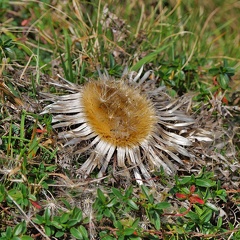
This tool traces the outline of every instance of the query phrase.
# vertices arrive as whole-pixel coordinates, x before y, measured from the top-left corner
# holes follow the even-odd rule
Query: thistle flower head
[[[72,93],[65,95],[51,97],[52,104],[46,106],[43,113],[47,112],[53,114],[53,127],[59,129],[58,137],[65,140],[67,145],[77,145],[76,154],[82,153],[88,151],[89,156],[77,172],[83,177],[88,176],[96,167],[100,168],[99,177],[103,176],[107,169],[109,164],[115,161],[117,168],[125,170],[126,175],[129,175],[128,167],[132,168],[135,177],[140,185],[142,182],[142,176],[152,184],[150,171],[158,169],[162,166],[167,173],[173,173],[176,169],[175,161],[182,165],[181,156],[194,157],[187,151],[186,147],[191,145],[192,141],[187,132],[189,128],[194,122],[193,118],[188,115],[184,107],[190,100],[184,98],[172,102],[162,88],[150,90],[149,81],[145,81],[151,73],[149,70],[140,80],[140,73],[133,79],[131,76],[126,80],[117,81],[112,79],[107,75],[100,74],[100,81],[90,81],[81,87],[69,83],[61,86],[68,89]],[[113,171],[117,171],[114,167]]]
[[[95,82],[90,82],[82,89],[82,97],[78,102],[82,106],[85,117],[90,129],[103,141],[109,144],[114,148],[133,148],[140,145],[150,137],[153,132],[156,121],[156,115],[151,102],[146,97],[142,95],[135,89],[121,82],[107,81],[109,82],[101,81],[93,81]]]

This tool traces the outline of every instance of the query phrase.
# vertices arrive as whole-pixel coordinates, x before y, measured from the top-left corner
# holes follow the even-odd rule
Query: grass
[[[239,23],[240,2],[236,1],[161,1],[80,1],[13,1],[5,0],[0,2],[0,137],[0,239],[119,239],[240,239],[239,210],[239,162],[240,156],[239,133],[239,80],[240,72]],[[71,151],[62,148],[56,137],[56,133],[51,127],[51,116],[39,115],[43,106],[39,92],[50,92],[58,94],[58,90],[49,84],[51,78],[58,81],[57,73],[73,83],[82,84],[89,78],[98,78],[96,67],[106,68],[111,76],[119,77],[126,65],[136,72],[144,65],[144,71],[152,69],[159,78],[159,85],[165,85],[169,94],[174,97],[189,93],[194,95],[192,111],[199,117],[202,111],[222,123],[223,141],[215,143],[215,152],[229,159],[227,163],[223,161],[214,165],[198,163],[198,167],[187,170],[181,168],[176,175],[169,178],[161,171],[154,173],[153,178],[158,183],[156,188],[136,185],[134,180],[127,184],[116,176],[106,175],[101,183],[97,182],[93,175],[83,183],[74,175],[74,171],[84,158],[74,160],[74,166],[68,163],[72,161]]]

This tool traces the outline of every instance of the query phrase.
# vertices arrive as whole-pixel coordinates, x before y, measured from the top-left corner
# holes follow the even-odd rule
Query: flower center
[[[97,81],[95,82],[89,82],[83,89],[82,97],[83,109],[86,116],[86,121],[95,133],[103,140],[112,144],[117,147],[132,147],[138,145],[150,136],[153,131],[156,121],[156,117],[154,109],[151,102],[146,97],[141,95],[138,91],[131,87],[120,82],[112,82]]]

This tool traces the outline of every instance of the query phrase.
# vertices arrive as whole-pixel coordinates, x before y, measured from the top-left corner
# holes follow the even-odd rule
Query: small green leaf
[[[23,196],[21,191],[14,189],[12,189],[8,191],[8,194],[19,204],[21,204],[23,200],[24,197]]]
[[[33,238],[29,237],[31,236],[23,235],[21,238],[21,240],[33,240]]]
[[[141,188],[145,196],[151,204],[152,203],[154,202],[153,196],[150,194],[149,195],[149,190],[145,185],[141,185]]]
[[[133,191],[133,186],[132,185],[126,190],[125,195],[125,197],[128,198],[130,197]]]
[[[77,239],[83,239],[83,237],[80,231],[77,229],[73,227],[73,228],[70,229],[70,231],[71,235]]]
[[[112,54],[109,54],[110,66],[110,68],[113,68],[115,64],[115,60]]]
[[[122,223],[119,221],[114,221],[113,224],[115,227],[115,228],[119,228],[117,229],[121,230],[123,229]]]
[[[52,234],[52,231],[50,227],[46,225],[44,227],[46,235],[49,236],[53,235]]]
[[[78,229],[81,233],[84,239],[88,239],[88,233],[84,226],[80,225],[78,228]]]
[[[226,200],[227,194],[225,189],[221,189],[216,191],[216,195],[222,200],[225,202],[227,202],[227,198]]]
[[[135,220],[134,221],[132,224],[132,228],[136,229],[139,223],[140,219],[138,218]]]
[[[33,222],[40,225],[43,223],[44,223],[44,218],[41,216],[37,214],[35,219],[33,219]]]
[[[140,209],[139,208],[135,202],[133,200],[129,199],[128,198],[127,203],[132,209],[136,210]]]
[[[184,71],[178,71],[177,74],[179,80],[185,80],[185,75]]]
[[[217,228],[220,229],[222,225],[222,217],[219,217],[217,223]]]
[[[79,222],[77,219],[72,219],[68,221],[67,224],[68,227],[71,227],[75,225]]]
[[[173,43],[168,43],[170,44],[165,44],[161,46],[161,47],[157,49],[153,52],[147,55],[137,62],[131,69],[133,71],[138,71],[143,65],[148,63],[154,60],[158,55],[160,53],[171,45]]]
[[[22,233],[23,227],[21,223],[17,225],[16,226],[14,229],[13,233],[16,237],[17,236],[21,233]]]
[[[15,236],[10,239],[12,240],[21,240],[21,238]]]
[[[58,238],[62,237],[65,233],[61,231],[57,231],[55,235],[56,238]]]
[[[198,214],[197,214],[192,211],[189,212],[189,214],[188,212],[186,216],[190,217],[193,221],[199,220],[199,218]]]
[[[153,211],[152,217],[151,215],[152,221],[154,225],[157,230],[160,230],[161,224],[159,214],[155,211],[154,213]]]
[[[212,198],[212,191],[209,190],[211,189],[207,188],[204,194],[204,197],[202,197],[206,200]]]
[[[109,236],[107,232],[105,231],[103,231],[99,233],[100,237],[101,240],[115,240],[116,238]]]
[[[15,52],[11,49],[7,47],[3,50],[5,50],[7,55],[12,59],[15,59],[16,57],[16,56]]]
[[[115,220],[115,215],[113,211],[109,209],[105,209],[103,212],[104,215],[112,220]]]
[[[0,185],[0,202],[2,202],[5,198],[5,189],[3,185]]]
[[[101,190],[98,188],[97,191],[97,195],[99,199],[100,199],[102,203],[106,203],[106,198]]]
[[[219,209],[213,204],[208,202],[204,205],[206,206],[213,210],[214,211],[219,211]]]
[[[28,197],[30,199],[33,201],[37,201],[37,199],[35,195],[31,194],[29,194]]]
[[[52,165],[47,167],[46,166],[46,171],[50,172],[54,172],[52,171],[56,170],[57,166],[56,165]]]
[[[51,212],[49,208],[46,208],[44,212],[44,215],[43,216],[46,222],[50,219],[51,215]]]
[[[76,207],[73,209],[72,218],[73,218],[79,221],[83,220],[82,219],[82,213],[81,209],[80,209]]]
[[[12,237],[12,228],[8,226],[6,230],[6,238],[9,239]]]
[[[123,234],[126,236],[132,235],[135,230],[132,228],[126,228],[128,229],[124,229]]]
[[[209,179],[196,179],[196,184],[197,186],[206,187],[211,187],[216,185],[216,182]]]
[[[179,183],[183,185],[191,181],[192,179],[192,177],[190,176],[185,176],[187,177],[183,177],[180,181],[179,179]]]
[[[220,84],[221,88],[225,90],[226,89],[229,87],[229,80],[230,80],[227,74],[220,74],[218,78],[217,76],[218,83]]]
[[[174,97],[177,97],[178,94],[177,93],[174,89],[170,88],[171,89],[167,89],[167,93],[171,96],[170,97],[176,98]]]
[[[228,223],[230,230],[234,230],[235,229],[234,225],[230,222],[228,222]]]
[[[65,205],[68,209],[71,209],[71,204],[70,206],[69,202],[64,199],[61,199],[61,200]]]
[[[231,67],[227,67],[226,70],[226,74],[227,72],[228,76],[234,76],[235,72],[235,69]]]
[[[156,210],[157,209],[160,210],[165,209],[171,207],[171,204],[167,202],[162,202],[155,205]]]
[[[118,236],[118,240],[124,240],[126,238],[121,234],[123,233],[118,231],[116,232]]]
[[[123,196],[120,191],[120,190],[117,189],[113,187],[112,189],[111,189],[114,195],[120,199],[124,198],[123,197]]]
[[[114,198],[113,197],[107,205],[105,206],[110,208],[111,207],[112,207],[118,203],[119,203],[119,200],[115,197]]]
[[[201,222],[205,223],[209,222],[212,216],[212,210],[210,209],[205,209],[201,215],[200,218]]]
[[[56,221],[51,221],[51,225],[58,229],[62,229],[62,225],[60,223]]]
[[[209,69],[209,74],[214,75],[218,75],[220,73],[220,69],[218,68],[213,68]]]
[[[69,214],[68,213],[64,213],[60,218],[60,222],[62,223],[66,223],[69,219]]]
[[[142,240],[142,238],[140,237],[135,236],[133,237],[129,237],[129,240]],[[156,240],[158,238],[152,238]]]
[[[202,215],[203,213],[203,209],[200,207],[196,205],[194,205],[195,210],[198,216]]]

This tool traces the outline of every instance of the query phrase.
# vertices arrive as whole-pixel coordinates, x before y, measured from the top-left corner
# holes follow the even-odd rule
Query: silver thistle
[[[166,173],[170,174],[175,172],[179,165],[185,166],[181,156],[193,160],[196,156],[189,151],[194,141],[202,141],[207,142],[212,140],[209,132],[202,132],[196,128],[196,123],[194,118],[188,113],[191,100],[191,96],[185,96],[174,101],[169,97],[162,87],[156,89],[155,84],[156,79],[151,80],[147,80],[151,74],[151,70],[147,72],[140,78],[143,67],[135,77],[125,72],[120,80],[112,79],[106,71],[103,75],[99,70],[99,81],[89,81],[83,86],[78,86],[64,80],[65,84],[54,83],[55,85],[64,88],[71,93],[60,96],[52,96],[46,100],[53,102],[46,106],[42,114],[47,113],[53,114],[52,124],[54,129],[59,129],[58,138],[65,141],[65,146],[72,145],[78,145],[75,154],[79,154],[87,151],[91,153],[77,172],[85,179],[97,166],[100,169],[97,177],[102,177],[105,173],[109,165],[115,159],[118,169],[122,169],[126,176],[130,176],[129,169],[133,171],[135,178],[139,184],[142,184],[142,176],[152,185],[153,183],[150,172],[158,169],[162,166]]]

